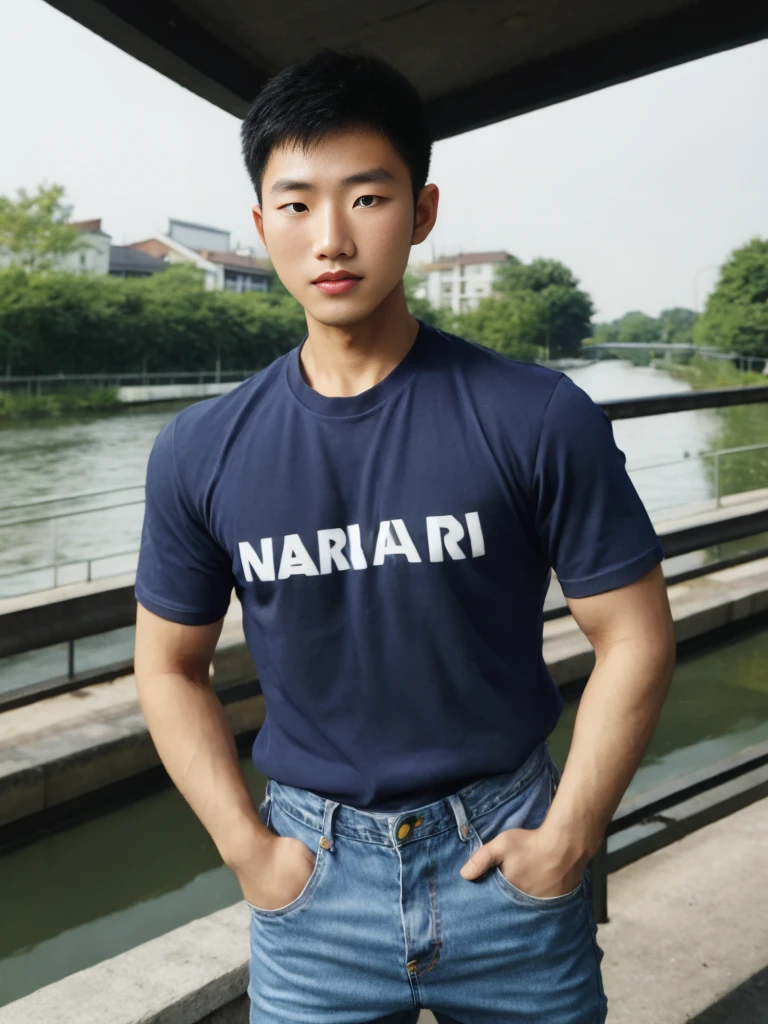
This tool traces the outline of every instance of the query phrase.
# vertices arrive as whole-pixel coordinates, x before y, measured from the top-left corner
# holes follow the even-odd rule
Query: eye
[[[304,206],[306,210],[306,204],[297,201],[290,203],[286,204],[279,209],[286,210],[292,206]],[[292,210],[288,212],[293,212]],[[300,212],[302,211],[297,211]]]
[[[378,196],[372,195],[365,195],[357,198],[359,199],[355,201],[357,202],[360,200],[379,200],[383,198]],[[363,208],[369,208],[375,204],[371,203],[369,204],[365,204]]]

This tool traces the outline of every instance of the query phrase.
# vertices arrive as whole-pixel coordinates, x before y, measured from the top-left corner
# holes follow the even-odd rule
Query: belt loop
[[[468,841],[470,832],[469,825],[469,821],[464,804],[457,793],[447,794],[447,798],[453,810],[457,825],[459,836],[462,842]]]
[[[335,846],[333,832],[333,815],[335,811],[339,806],[339,802],[326,798],[324,802],[324,807],[322,829],[322,834],[319,845],[333,853]]]

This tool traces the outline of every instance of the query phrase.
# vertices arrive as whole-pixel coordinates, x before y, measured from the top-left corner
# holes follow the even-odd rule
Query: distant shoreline
[[[0,391],[0,426],[21,421],[62,418],[86,412],[103,412],[125,407],[119,399],[117,388],[72,388],[62,392],[39,395],[32,395],[20,392]]]

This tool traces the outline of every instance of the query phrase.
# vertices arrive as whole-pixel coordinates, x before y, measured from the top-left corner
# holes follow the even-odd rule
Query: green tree
[[[696,343],[746,355],[768,357],[768,240],[756,237],[740,248],[733,251],[722,267],[717,285],[708,298],[704,312],[697,320],[694,331]]]
[[[454,316],[451,310],[446,308],[439,309],[432,306],[428,299],[416,296],[416,292],[425,280],[424,274],[417,271],[408,269],[404,274],[403,281],[406,304],[411,315],[440,329],[451,331],[454,321]]]
[[[617,321],[617,333],[616,340],[622,343],[636,343],[651,344],[659,342],[661,329],[659,320],[639,311],[632,311],[627,313]]]
[[[122,279],[99,275],[83,275],[61,272],[28,274],[17,265],[0,271],[0,369],[19,375],[186,370],[213,370],[219,358],[223,369],[256,370],[296,344],[307,327],[303,310],[292,297],[255,292],[240,294],[205,290],[200,273],[188,266],[176,265],[149,279]]]
[[[0,195],[0,250],[10,254],[13,262],[30,271],[43,271],[52,269],[57,259],[84,247],[87,243],[77,228],[68,223],[73,208],[64,202],[64,186],[55,184],[50,186],[38,185],[36,193],[29,193],[23,188],[18,189],[15,199]]]
[[[500,352],[508,357],[533,362],[539,354],[539,347],[546,322],[546,310],[541,297],[534,292],[522,290],[498,297],[492,296],[480,300],[476,309],[467,311],[456,315],[449,330],[454,333]]]
[[[512,296],[522,292],[536,295],[539,314],[539,329],[535,342],[553,358],[577,354],[583,340],[592,334],[591,320],[594,310],[590,296],[579,288],[579,281],[568,267],[556,260],[539,258],[526,265],[514,257],[498,266],[493,291],[500,296]]]
[[[666,343],[679,344],[693,344],[693,327],[697,319],[697,314],[692,310],[681,307],[675,307],[661,311],[658,319],[660,324],[661,334],[661,340]]]

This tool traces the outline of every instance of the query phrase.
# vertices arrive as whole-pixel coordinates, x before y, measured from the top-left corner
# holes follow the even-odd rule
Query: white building
[[[505,251],[490,252],[461,253],[457,255],[440,257],[436,262],[423,264],[419,271],[425,275],[425,282],[417,291],[418,297],[426,298],[434,308],[450,307],[454,314],[476,308],[479,300],[492,294],[492,285],[497,267],[512,257]]]
[[[249,250],[229,251],[229,233],[201,225],[170,219],[168,234],[162,234],[133,243],[129,247],[170,263],[188,263],[202,270],[206,289],[240,292],[255,291],[269,292],[273,275],[267,260],[258,258]]]
[[[198,250],[207,249],[213,251],[231,251],[230,232],[195,223],[170,218],[167,236],[173,240],[190,249]]]
[[[56,269],[76,273],[93,273],[105,275],[109,273],[111,240],[111,236],[101,229],[101,218],[85,221],[71,222],[71,226],[76,227],[86,243],[83,247],[56,260]]]
[[[75,273],[93,273],[105,275],[109,273],[110,261],[111,236],[101,229],[101,218],[83,221],[70,222],[70,226],[78,229],[85,245],[65,255],[57,255],[51,258],[51,265],[54,270]],[[0,253],[0,267],[18,262],[18,258],[13,255],[5,248]]]

